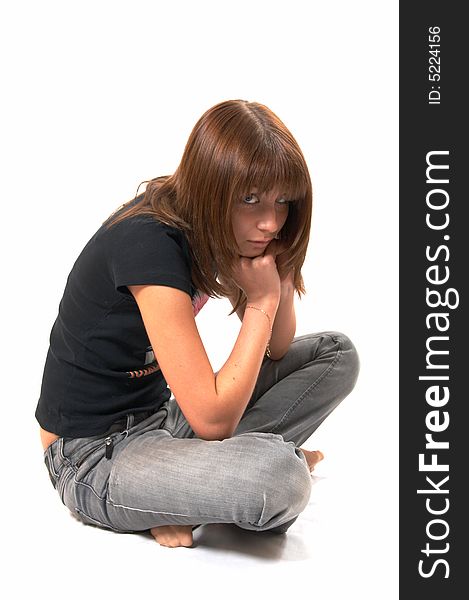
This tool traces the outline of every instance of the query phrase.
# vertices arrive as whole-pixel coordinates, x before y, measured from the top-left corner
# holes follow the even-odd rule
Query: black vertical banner
[[[467,284],[469,256],[469,222],[466,216],[469,199],[463,180],[469,170],[465,142],[467,138],[468,108],[463,90],[467,77],[468,38],[467,22],[462,13],[464,3],[427,1],[423,3],[400,3],[400,297],[400,598],[451,599],[467,598],[468,558],[466,547],[468,496],[463,490],[463,481],[467,470],[469,435],[466,429],[469,371]]]

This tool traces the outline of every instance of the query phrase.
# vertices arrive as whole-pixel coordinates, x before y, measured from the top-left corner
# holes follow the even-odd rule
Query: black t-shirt
[[[52,331],[43,376],[41,391],[35,415],[43,429],[65,437],[86,437],[104,433],[114,421],[129,413],[156,410],[172,395],[157,364],[137,305],[127,286],[132,285],[155,284],[177,288],[190,295],[195,316],[209,298],[194,288],[190,273],[191,260],[187,241],[183,232],[160,222],[150,216],[142,215],[128,218],[109,228],[103,224],[84,248],[70,272]]]

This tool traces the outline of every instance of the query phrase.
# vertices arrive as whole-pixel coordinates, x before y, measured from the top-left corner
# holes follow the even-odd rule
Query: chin
[[[263,255],[264,254],[264,250],[259,249],[259,250],[252,249],[250,250],[241,251],[240,256],[248,258],[252,258]]]

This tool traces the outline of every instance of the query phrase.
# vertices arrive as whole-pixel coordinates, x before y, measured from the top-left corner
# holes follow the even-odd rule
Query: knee
[[[340,348],[341,356],[341,360],[344,364],[346,368],[353,387],[354,386],[358,376],[360,368],[360,362],[358,353],[355,346],[348,336],[339,332],[335,332],[334,336]]]
[[[256,460],[256,475],[249,499],[251,506],[251,518],[255,515],[255,520],[250,522],[258,529],[268,529],[275,523],[284,522],[298,516],[306,507],[310,497],[312,484],[311,477],[306,461],[302,453],[293,442],[285,442],[282,436],[275,434],[266,434],[256,433],[240,435],[255,437],[261,445]]]
[[[360,369],[360,362],[358,353],[355,346],[349,337],[343,333],[335,331],[325,332],[324,335],[328,337],[332,345],[336,355],[337,367],[340,371],[340,378],[347,394],[352,391],[357,380]]]
[[[282,439],[279,443],[269,469],[264,478],[264,490],[262,508],[257,525],[268,530],[275,523],[288,521],[297,516],[305,509],[310,497],[312,485],[311,475],[307,466],[305,457],[293,442],[286,442]]]

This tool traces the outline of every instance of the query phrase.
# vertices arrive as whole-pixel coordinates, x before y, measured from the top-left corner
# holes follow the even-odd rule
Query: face
[[[232,225],[239,255],[252,258],[263,254],[269,242],[280,232],[288,217],[290,199],[280,191],[274,190],[264,193],[260,193],[254,188],[235,202],[232,214]]]

